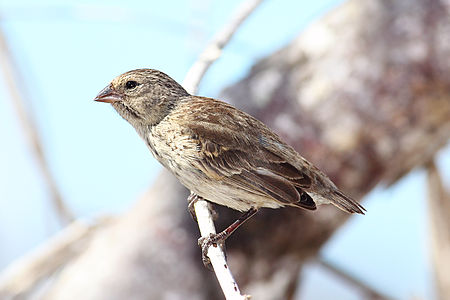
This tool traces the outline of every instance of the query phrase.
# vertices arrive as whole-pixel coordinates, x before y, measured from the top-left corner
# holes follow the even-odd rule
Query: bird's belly
[[[267,196],[267,197],[246,191],[234,185],[226,180],[228,178],[219,179],[215,178],[211,178],[201,170],[195,167],[195,162],[197,154],[196,144],[189,144],[184,140],[178,141],[179,136],[172,137],[167,135],[164,140],[158,140],[154,137],[148,140],[149,149],[157,160],[173,173],[185,187],[205,199],[212,202],[240,211],[246,211],[253,207],[258,208],[264,207],[275,208],[282,206],[282,204]]]
[[[226,181],[220,180],[212,180],[204,177],[205,175],[199,170],[193,170],[193,172],[189,172],[189,174],[183,174],[179,172],[176,174],[181,183],[190,190],[208,201],[240,211],[246,211],[252,208],[259,208],[263,207],[272,208],[277,208],[283,205],[268,197],[263,197],[260,195],[253,194],[242,189],[226,183]]]
[[[157,158],[165,167],[171,171],[186,188],[207,200],[214,203],[225,206],[238,211],[246,211],[253,207],[254,208],[259,208],[263,207],[272,208],[278,208],[284,206],[270,197],[266,197],[245,191],[245,190],[227,182],[225,178],[223,180],[210,178],[199,169],[196,168],[187,161],[189,160],[171,160],[161,159],[161,156]]]

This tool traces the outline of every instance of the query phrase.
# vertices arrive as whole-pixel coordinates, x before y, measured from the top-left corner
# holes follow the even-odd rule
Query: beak
[[[109,103],[113,103],[117,102],[122,101],[122,98],[120,94],[115,91],[111,84],[110,85],[106,87],[95,97],[94,101],[101,102]]]

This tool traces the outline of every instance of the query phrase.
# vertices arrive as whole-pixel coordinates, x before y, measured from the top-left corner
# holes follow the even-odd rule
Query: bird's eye
[[[126,85],[126,89],[133,89],[139,84],[135,81],[127,81],[125,87]]]

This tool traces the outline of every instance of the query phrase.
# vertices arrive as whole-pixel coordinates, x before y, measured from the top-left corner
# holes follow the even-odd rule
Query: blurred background
[[[0,86],[0,271],[41,245],[67,225],[51,200],[54,196],[36,154],[36,148],[29,138],[29,126],[37,132],[49,175],[71,215],[88,223],[100,216],[119,216],[128,211],[158,176],[161,168],[131,127],[118,116],[110,106],[92,102],[96,94],[116,76],[131,69],[148,67],[161,70],[180,82],[213,35],[225,24],[241,1],[192,0],[186,1],[105,1],[2,0],[0,4],[0,25],[2,44]],[[446,299],[437,294],[433,268],[427,183],[428,173],[420,164],[388,187],[381,182],[364,197],[363,204],[367,210],[366,216],[353,216],[321,247],[320,257],[351,277],[391,299]],[[241,27],[202,81],[198,94],[218,98],[222,90],[246,77],[255,63],[293,42],[301,32],[344,3],[336,0],[314,1],[264,1]],[[334,273],[319,263],[310,261],[301,270],[301,283],[295,293],[294,299],[370,299],[344,276]],[[447,144],[432,153],[440,176],[448,190],[450,182],[450,148]],[[31,123],[26,122],[17,107],[22,107]],[[11,92],[17,87],[22,103]],[[409,24],[408,15],[397,21]],[[321,40],[320,30],[316,37]]]

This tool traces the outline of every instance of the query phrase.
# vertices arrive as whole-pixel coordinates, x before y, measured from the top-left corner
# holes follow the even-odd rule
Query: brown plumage
[[[257,210],[262,207],[276,208],[286,206],[291,206],[314,210],[319,204],[330,203],[349,213],[363,213],[364,208],[355,201],[343,194],[326,175],[286,144],[272,131],[260,121],[224,102],[209,98],[189,95],[178,83],[162,72],[150,69],[140,69],[128,72],[117,77],[96,97],[96,101],[111,103],[121,116],[130,123],[144,140],[157,160],[173,173],[190,190],[197,195],[209,201],[241,211]]]

